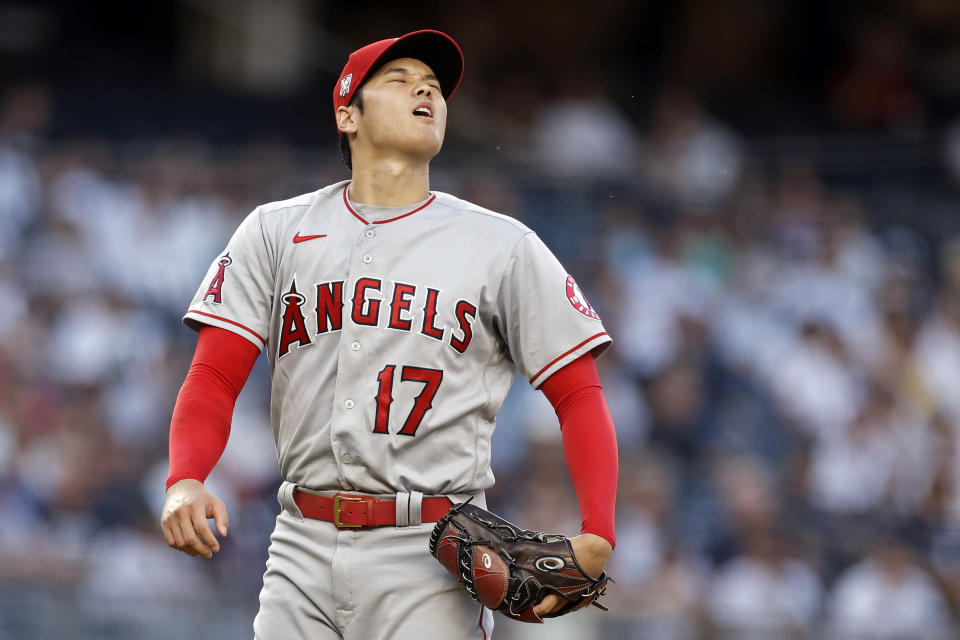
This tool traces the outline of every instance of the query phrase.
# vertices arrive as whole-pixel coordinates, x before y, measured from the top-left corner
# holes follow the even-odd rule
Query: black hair
[[[347,133],[340,133],[339,140],[339,145],[342,158],[344,163],[352,173],[352,155]],[[363,108],[362,85],[356,91],[346,106],[351,106],[355,105],[360,112],[363,113]]]

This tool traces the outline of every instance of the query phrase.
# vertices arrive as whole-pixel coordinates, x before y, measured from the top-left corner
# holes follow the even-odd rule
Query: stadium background
[[[611,562],[610,614],[583,613],[534,629],[498,620],[498,638],[822,638],[954,638],[960,593],[960,4],[953,0],[908,0],[865,3],[795,0],[422,3],[219,0],[141,3],[94,1],[0,3],[0,638],[249,638],[279,483],[267,415],[267,372],[262,358],[238,403],[231,442],[209,484],[231,509],[231,537],[213,562],[189,558],[167,548],[160,531],[168,420],[195,341],[179,319],[209,262],[252,207],[343,179],[330,105],[331,88],[348,52],[370,41],[424,27],[442,28],[458,38],[466,55],[466,79],[451,106],[447,142],[434,164],[433,186],[519,218],[540,233],[580,282],[616,340],[599,365],[622,447],[617,549]],[[493,507],[526,526],[573,534],[580,524],[551,408],[521,380],[505,404],[495,437]]]

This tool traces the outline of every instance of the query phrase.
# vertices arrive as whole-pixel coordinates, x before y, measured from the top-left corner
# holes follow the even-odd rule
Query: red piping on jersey
[[[529,380],[532,385],[536,379],[557,362],[589,342],[599,337],[607,335],[607,332],[601,332],[592,336],[573,347],[554,359],[544,367]]]
[[[432,203],[436,198],[436,194],[431,194],[430,198],[425,203],[411,211],[395,217],[383,220],[375,221],[372,224],[383,224],[395,221],[413,214],[423,209]],[[365,224],[371,224],[356,212],[350,204],[347,194],[349,186],[348,184],[343,191],[343,199],[346,207],[356,218]]]
[[[481,629],[483,636],[483,640],[487,640],[487,635],[483,623],[484,607],[485,606],[481,605],[480,612],[479,625]]]
[[[248,327],[235,321],[212,314],[194,310],[190,310],[187,314],[196,314],[216,319],[234,325],[243,329],[258,338],[265,345],[267,340]]]

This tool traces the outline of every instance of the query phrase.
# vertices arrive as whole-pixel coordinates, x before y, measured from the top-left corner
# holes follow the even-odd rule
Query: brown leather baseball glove
[[[430,538],[430,551],[466,589],[471,596],[487,607],[517,620],[538,623],[543,621],[533,608],[548,594],[556,594],[565,601],[563,608],[544,617],[556,617],[592,604],[607,611],[596,599],[605,594],[608,577],[605,572],[595,579],[583,572],[577,562],[568,539],[563,536],[522,529],[492,513],[469,503],[458,503],[437,523]]]

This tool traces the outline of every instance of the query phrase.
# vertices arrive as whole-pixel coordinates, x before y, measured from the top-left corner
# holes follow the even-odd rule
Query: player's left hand
[[[597,535],[589,533],[585,533],[570,539],[571,546],[577,561],[584,572],[595,579],[602,574],[605,568],[613,549],[611,544],[605,539]],[[558,595],[548,595],[533,609],[540,617],[563,608],[564,602]]]

